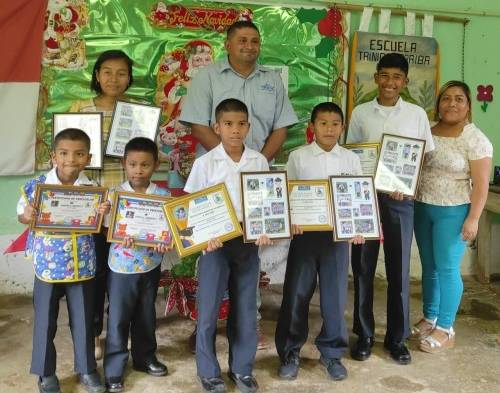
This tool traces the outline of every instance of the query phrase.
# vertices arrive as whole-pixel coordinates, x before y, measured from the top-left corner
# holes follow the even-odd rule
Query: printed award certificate
[[[380,239],[380,224],[377,197],[374,186],[373,177],[369,176],[330,176],[330,182],[332,193],[334,228],[334,241],[346,241],[358,235],[362,236],[366,239]]]
[[[245,242],[253,242],[258,239],[261,235],[265,234],[271,239],[284,239],[291,238],[291,224],[288,193],[288,185],[285,171],[269,171],[267,172],[244,172],[240,173],[241,183],[242,207],[244,234],[244,238]]]
[[[425,150],[425,140],[404,137],[388,134],[383,134],[382,138],[380,155],[375,176],[375,188],[379,191],[389,193],[396,191],[403,193],[406,196],[413,198],[415,197],[417,187]]]
[[[175,244],[179,255],[183,257],[205,249],[210,239],[217,238],[223,242],[242,235],[241,228],[225,185],[222,183],[197,192],[176,198],[164,205],[164,209],[172,231]]]
[[[162,243],[167,246],[172,243],[172,235],[162,206],[171,199],[170,197],[147,194],[118,191],[114,193],[111,215],[111,219],[108,231],[107,241],[112,242],[122,242],[126,236],[133,238],[134,244],[149,247],[154,247],[158,244]]]
[[[36,216],[31,225],[32,230],[59,232],[98,233],[102,222],[102,215],[99,215],[97,210],[100,204],[106,201],[107,195],[107,188],[87,186],[73,186],[42,184],[37,184],[34,206],[36,210]]]
[[[91,141],[90,151],[91,155],[91,163],[85,168],[90,169],[102,169],[103,162],[102,141],[102,113],[53,113],[52,144],[56,135],[61,131],[67,128],[78,128],[85,132],[89,137]]]
[[[346,144],[341,146],[350,150],[357,155],[360,159],[362,170],[363,175],[370,176],[374,176],[376,170],[379,153],[380,145],[377,143],[363,143],[359,144]]]
[[[330,190],[328,180],[288,180],[289,195],[291,223],[300,226],[303,231],[331,231],[333,228],[332,223]]]
[[[161,115],[161,108],[155,106],[121,101],[117,101],[114,110],[105,151],[106,156],[119,157],[123,157],[125,145],[132,139],[136,137],[147,137],[155,142]]]

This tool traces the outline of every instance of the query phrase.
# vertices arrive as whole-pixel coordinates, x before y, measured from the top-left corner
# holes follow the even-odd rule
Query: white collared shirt
[[[45,184],[61,185],[62,184],[60,180],[57,175],[56,167],[52,168],[46,175]],[[89,186],[93,186],[97,185],[84,174],[84,172],[80,172],[79,176],[73,185],[76,186],[83,186],[81,185]],[[24,196],[21,196],[17,204],[16,210],[18,215],[24,214],[24,210],[28,203],[28,202]]]
[[[243,153],[239,162],[234,162],[229,156],[224,149],[221,142],[219,145],[202,156],[196,159],[184,188],[185,192],[192,193],[221,183],[225,183],[232,203],[239,221],[242,221],[241,193],[240,172],[263,171],[268,171],[269,167],[266,158],[260,153],[245,146]]]
[[[378,143],[381,141],[383,133],[393,134],[401,136],[426,140],[425,153],[434,150],[434,144],[428,118],[426,112],[420,107],[416,105],[405,101],[400,97],[391,111],[387,110],[387,107],[381,106],[376,99],[354,107],[351,117],[347,137],[347,143],[365,143],[369,142]]]
[[[287,164],[287,175],[289,180],[305,180],[328,179],[329,176],[340,175],[362,175],[361,163],[359,157],[354,153],[336,144],[330,152],[323,150],[315,141],[309,144],[291,152]]]

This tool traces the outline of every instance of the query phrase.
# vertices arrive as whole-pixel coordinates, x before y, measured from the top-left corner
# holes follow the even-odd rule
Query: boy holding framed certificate
[[[291,380],[295,379],[298,373],[300,360],[299,353],[308,336],[308,317],[309,303],[316,287],[317,278],[319,275],[321,312],[323,323],[322,329],[316,340],[316,344],[321,354],[320,361],[333,380],[341,380],[347,376],[347,371],[340,361],[348,346],[348,337],[344,315],[347,293],[349,254],[349,245],[348,241],[334,242],[332,231],[313,231],[305,232],[297,225],[293,225],[294,237],[291,242],[287,262],[282,302],[276,330],[275,343],[281,362],[278,373],[282,379]],[[292,152],[287,163],[287,171],[289,180],[302,180],[325,179],[333,175],[361,175],[362,171],[360,161],[356,154],[338,145],[337,141],[344,129],[342,110],[335,103],[325,102],[314,107],[311,116],[311,125],[314,131],[315,141]],[[364,237],[354,236],[351,242],[355,244],[364,243]]]
[[[411,246],[413,235],[413,199],[404,199],[402,189],[389,194],[378,192],[379,209],[384,236],[384,250],[386,273],[388,283],[387,300],[387,329],[383,345],[397,364],[410,364],[411,356],[405,342],[410,333],[409,314],[409,277]],[[384,133],[425,140],[425,152],[435,149],[426,112],[418,106],[403,100],[400,94],[407,86],[409,65],[405,57],[399,53],[387,53],[379,61],[373,78],[378,87],[378,94],[375,99],[357,106],[352,112],[346,143],[380,142]],[[350,355],[356,360],[363,361],[369,358],[374,341],[375,330],[373,308],[373,284],[380,245],[379,240],[368,240],[364,245],[352,248],[352,265],[355,292],[353,332],[359,337]]]
[[[157,360],[156,355],[157,344],[155,335],[156,319],[155,302],[159,284],[161,264],[164,252],[171,248],[171,243],[167,244],[161,242],[153,243],[150,247],[134,245],[133,237],[125,235],[123,242],[111,244],[108,262],[110,270],[108,277],[108,285],[109,307],[106,343],[104,358],[105,383],[109,392],[119,392],[123,390],[123,377],[129,354],[127,346],[129,334],[131,334],[131,351],[134,369],[155,376],[165,376],[168,372],[166,366]],[[162,196],[169,195],[168,191],[157,186],[151,182],[151,177],[159,165],[158,149],[155,143],[148,138],[138,137],[127,142],[124,151],[123,164],[128,180],[114,190],[132,193],[151,194]],[[119,210],[113,208],[114,214],[119,214]],[[114,231],[114,224],[108,231]],[[112,222],[117,221],[114,216]],[[149,207],[144,205],[144,209]]]
[[[87,391],[94,393],[104,392],[105,388],[96,369],[96,361],[94,355],[93,314],[93,296],[96,265],[95,246],[91,234],[78,233],[74,230],[57,233],[45,230],[30,231],[26,247],[26,255],[33,259],[35,274],[33,294],[34,315],[33,348],[30,372],[39,376],[38,385],[40,392],[60,392],[59,382],[56,374],[56,350],[53,342],[56,332],[60,298],[66,297],[75,357],[75,369],[79,375],[80,382]],[[43,211],[43,206],[33,206],[38,185],[92,186],[96,185],[82,173],[91,160],[90,149],[91,141],[87,134],[79,129],[69,128],[62,131],[55,136],[51,157],[54,168],[47,173],[27,182],[23,189],[23,194],[17,204],[18,219],[21,223],[33,225],[33,221],[38,221]],[[97,212],[102,215],[109,211],[108,201],[98,204]],[[50,203],[52,208],[57,208],[60,201],[55,200]],[[68,226],[75,223],[71,216],[67,218]]]
[[[229,295],[231,300],[227,328],[230,352],[229,359],[229,376],[240,391],[249,393],[258,390],[258,384],[252,374],[257,346],[257,317],[256,292],[259,268],[258,246],[272,244],[266,236],[259,237],[255,243],[245,243],[241,236],[223,243],[217,239],[211,239],[205,252],[199,260],[198,271],[197,308],[198,312],[196,342],[196,353],[197,373],[204,392],[226,392],[225,384],[221,376],[221,371],[215,352],[215,340],[218,310],[226,288],[229,288]],[[185,192],[193,193],[221,183],[225,184],[239,221],[242,220],[240,173],[247,171],[269,171],[267,159],[262,154],[247,147],[244,142],[250,126],[248,122],[248,109],[244,103],[236,99],[227,99],[220,102],[215,111],[216,121],[214,128],[216,134],[220,136],[222,143],[195,161],[189,177],[184,188]]]

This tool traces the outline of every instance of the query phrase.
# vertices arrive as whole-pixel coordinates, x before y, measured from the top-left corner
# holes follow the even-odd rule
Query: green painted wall
[[[500,147],[500,52],[498,48],[498,41],[500,37],[500,2],[489,0],[449,0],[440,2],[433,0],[385,0],[375,3],[379,6],[396,7],[402,9],[412,9],[462,18],[467,17],[471,19],[466,28],[465,55],[465,80],[475,94],[477,84],[492,84],[494,88],[494,100],[490,105],[486,113],[482,112],[474,94],[473,107],[474,121],[489,137],[495,148]],[[461,24],[447,22],[435,21],[434,26],[434,36],[440,45],[441,55],[441,82],[461,78],[462,46],[462,40],[463,28]],[[14,176],[12,177],[0,177],[0,235],[19,233],[24,227],[16,222],[15,208],[19,195],[19,190],[28,177]],[[400,34],[404,33],[404,22],[402,16],[394,16],[391,20],[391,33]],[[311,6],[328,5],[327,1],[286,0],[278,3],[285,5],[299,5],[303,4]],[[356,12],[352,14],[351,25],[351,32],[355,30],[359,24],[360,13]],[[338,1],[338,3],[366,5],[374,3],[371,1]],[[370,31],[377,31],[377,15],[375,12],[370,27]],[[495,151],[494,161],[495,165],[500,165],[500,153]],[[418,26],[416,34],[420,34]],[[255,4],[263,1],[254,1]]]

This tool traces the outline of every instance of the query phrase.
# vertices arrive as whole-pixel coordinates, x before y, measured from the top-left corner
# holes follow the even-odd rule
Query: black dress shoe
[[[322,356],[320,358],[320,362],[326,369],[331,379],[335,381],[339,381],[345,379],[347,376],[347,370],[343,364],[341,363],[340,359],[332,358],[326,358]]]
[[[101,379],[97,371],[95,370],[88,374],[80,374],[80,382],[89,393],[104,393],[106,390],[105,386],[102,384]]]
[[[213,393],[226,393],[227,391],[225,384],[222,378],[218,377],[209,378],[203,377],[199,377],[200,382],[204,391],[206,392]]]
[[[235,383],[239,391],[243,393],[255,393],[258,389],[258,385],[256,379],[251,375],[243,375],[235,373],[229,371],[228,375],[231,380]]]
[[[384,348],[389,351],[392,359],[397,363],[403,365],[408,365],[411,361],[411,355],[409,351],[404,342],[384,342]]]
[[[373,337],[359,337],[351,351],[351,357],[356,360],[361,361],[367,360],[371,354],[371,349],[374,345],[374,341]]]
[[[57,376],[53,375],[51,376],[43,377],[39,377],[38,384],[39,392],[42,393],[61,393],[59,382]]]
[[[124,388],[123,382],[121,377],[111,377],[105,379],[105,385],[107,389],[107,391],[111,393],[116,393],[121,392],[125,389]]]
[[[151,362],[145,365],[136,365],[134,364],[133,368],[138,371],[144,372],[150,374],[148,375],[157,376],[164,376],[168,374],[168,370],[166,366],[162,363],[157,360],[158,359],[153,359]]]
[[[279,377],[286,380],[293,380],[297,377],[299,369],[300,359],[298,354],[292,353],[288,356],[287,360],[281,363],[278,373]]]

